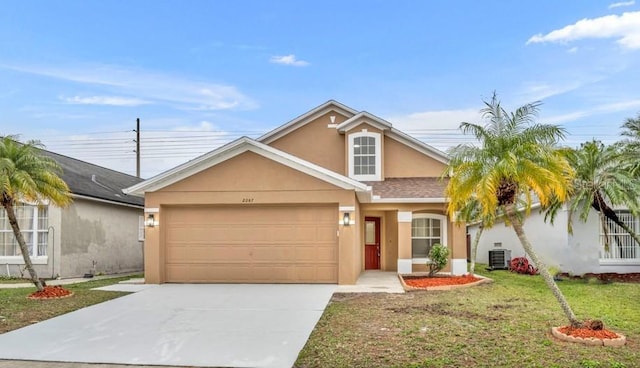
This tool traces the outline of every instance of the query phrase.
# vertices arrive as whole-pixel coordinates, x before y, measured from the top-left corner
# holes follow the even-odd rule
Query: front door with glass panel
[[[366,217],[365,220],[365,270],[376,269],[380,269],[380,218]]]

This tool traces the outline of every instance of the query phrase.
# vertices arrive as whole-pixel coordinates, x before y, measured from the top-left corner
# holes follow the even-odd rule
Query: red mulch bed
[[[72,291],[65,289],[61,286],[45,286],[42,291],[37,291],[29,295],[27,298],[32,299],[52,299],[68,297],[73,295]]]
[[[406,284],[408,286],[420,288],[440,286],[461,285],[476,282],[482,280],[479,278],[477,278],[471,275],[465,275],[461,276],[436,276],[432,277],[420,276],[403,276],[404,281]]]
[[[579,279],[585,279],[594,278],[599,280],[603,282],[619,282],[640,283],[640,273],[627,273],[623,274],[617,273],[588,273],[583,275],[577,276],[572,276],[567,273],[563,273],[559,275],[564,278]]]
[[[615,333],[605,329],[599,330],[595,330],[587,328],[576,328],[569,326],[558,327],[558,331],[570,336],[585,338],[591,338],[591,337],[599,339],[615,339],[620,336]]]

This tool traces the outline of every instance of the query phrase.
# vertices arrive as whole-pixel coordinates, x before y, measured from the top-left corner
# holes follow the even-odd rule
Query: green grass
[[[20,278],[21,277],[7,276],[0,276],[0,284],[10,284],[25,283],[29,283],[32,282],[28,279]]]
[[[49,300],[30,300],[25,298],[34,291],[35,287],[12,289],[0,289],[0,334],[9,331],[79,309],[122,296],[129,293],[91,290],[89,289],[114,284],[132,277],[113,278],[91,281],[63,286],[74,292],[74,296],[68,298]]]
[[[594,280],[589,282],[575,280],[558,282],[579,319],[595,318],[603,320],[606,328],[626,335],[628,342],[624,347],[592,347],[558,341],[551,336],[549,328],[568,324],[561,309],[540,277],[513,274],[507,271],[486,272],[481,265],[479,273],[494,279],[495,283],[451,291],[415,292],[404,294],[335,294],[297,360],[295,367],[560,367],[598,367],[605,368],[640,367],[640,284],[602,284]]]

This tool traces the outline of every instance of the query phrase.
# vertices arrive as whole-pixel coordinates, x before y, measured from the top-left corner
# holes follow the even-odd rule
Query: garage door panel
[[[168,282],[232,282],[337,283],[338,254],[337,249],[337,206],[299,207],[199,207],[167,208],[164,215],[166,230],[165,238],[166,278]]]
[[[212,267],[208,264],[172,264],[166,266],[167,279],[173,282],[222,282],[229,278],[233,278],[239,282],[251,282],[250,278],[251,268],[243,264],[232,265],[228,264],[222,264],[217,267]]]

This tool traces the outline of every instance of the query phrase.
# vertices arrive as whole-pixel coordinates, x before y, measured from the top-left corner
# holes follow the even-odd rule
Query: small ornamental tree
[[[436,273],[440,271],[446,266],[448,261],[449,251],[447,247],[441,244],[434,244],[429,251],[429,255],[430,261],[428,264],[429,273],[428,276],[433,277]]]

